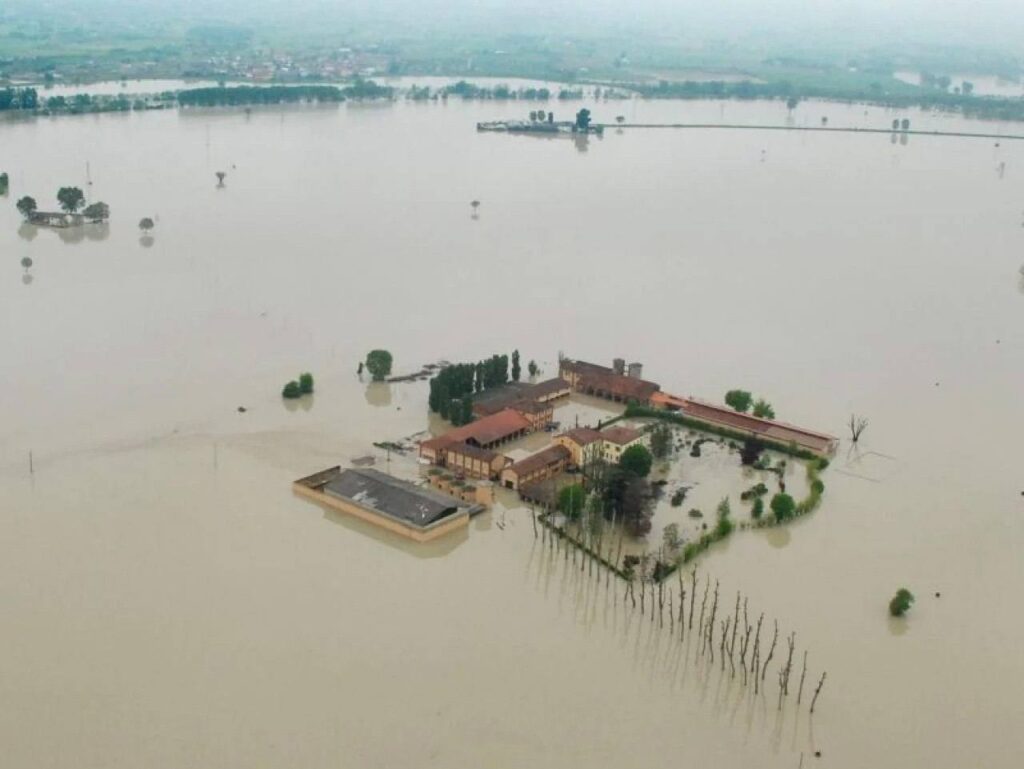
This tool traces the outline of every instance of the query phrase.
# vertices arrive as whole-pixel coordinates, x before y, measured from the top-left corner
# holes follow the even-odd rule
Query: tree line
[[[0,111],[13,110],[35,110],[39,105],[38,93],[36,89],[31,87],[23,88],[14,88],[8,87],[0,90]]]
[[[307,102],[341,102],[345,99],[342,89],[335,86],[313,85],[301,85],[299,86],[246,86],[197,88],[180,91],[177,95],[178,103],[182,106],[196,106],[200,107],[219,106],[233,106],[253,104],[273,104]]]
[[[873,82],[866,86],[830,85],[809,84],[797,86],[788,81],[758,82],[691,81],[677,82],[660,81],[656,84],[633,84],[628,87],[645,98],[694,99],[785,100],[794,104],[801,99],[812,99],[830,101],[868,103],[897,108],[915,107],[960,113],[968,117],[1003,120],[1024,120],[1024,99],[973,95],[973,87],[952,92],[936,88],[910,92],[890,93],[881,82]]]
[[[513,382],[519,382],[522,374],[519,350],[514,350],[512,355],[496,354],[475,363],[462,363],[445,366],[429,381],[430,391],[428,402],[431,412],[437,413],[457,426],[473,421],[472,407],[473,395]],[[531,361],[531,376],[537,366]]]

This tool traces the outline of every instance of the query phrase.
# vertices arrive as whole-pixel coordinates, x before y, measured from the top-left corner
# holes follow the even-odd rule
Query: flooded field
[[[78,116],[1,124],[0,169],[11,174],[10,193],[0,204],[0,512],[0,738],[10,766],[603,767],[689,763],[723,767],[838,767],[1016,767],[1024,748],[1016,718],[1024,658],[1019,653],[1024,502],[1018,434],[1024,422],[1024,143],[911,136],[905,145],[884,135],[634,130],[583,140],[476,133],[476,121],[522,116],[529,104],[448,102]],[[698,561],[729,597],[739,590],[809,649],[811,673],[829,672],[814,718],[748,692],[673,637],[626,610],[621,589],[593,581],[534,538],[530,514],[510,497],[454,537],[418,547],[292,496],[292,479],[369,454],[404,474],[413,462],[371,446],[444,427],[426,414],[427,383],[370,384],[356,377],[357,363],[375,346],[392,350],[397,374],[439,359],[468,360],[517,348],[553,376],[559,352],[604,363],[626,356],[667,391],[716,399],[738,386],[770,399],[781,419],[842,436],[851,411],[871,419],[856,451],[844,442],[828,471],[822,508],[783,529],[738,532]],[[784,104],[587,102],[597,121],[785,123]],[[28,193],[49,209],[58,187],[75,183],[112,207],[110,225],[58,232],[22,225],[13,201]],[[693,461],[685,450],[669,479],[696,484],[693,505],[658,510],[652,547],[666,519],[749,487],[734,458],[712,450]],[[855,105],[802,103],[790,118],[798,124],[889,125],[897,113]],[[1021,133],[1020,127],[910,112],[914,127]],[[317,376],[314,398],[285,406],[280,387],[305,369]],[[906,622],[889,620],[885,605],[901,585],[918,596]],[[579,402],[555,414],[565,424],[607,414],[599,402]],[[150,241],[135,226],[145,216],[156,220]],[[552,103],[561,119],[581,105]]]

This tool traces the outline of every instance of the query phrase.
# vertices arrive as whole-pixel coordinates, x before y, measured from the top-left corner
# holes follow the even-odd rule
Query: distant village
[[[642,365],[615,358],[610,367],[562,357],[557,377],[534,383],[514,381],[473,394],[471,420],[440,435],[418,442],[419,463],[431,468],[426,475],[430,489],[368,468],[330,468],[295,482],[294,488],[299,494],[417,541],[429,541],[467,524],[472,516],[487,509],[495,500],[496,488],[516,492],[522,500],[550,506],[550,495],[544,492],[545,482],[597,462],[616,463],[630,447],[648,444],[649,434],[636,428],[617,424],[620,415],[593,426],[574,426],[560,431],[554,408],[576,393],[658,413],[673,412],[711,431],[725,431],[823,458],[835,452],[837,438],[770,419],[761,418],[701,400],[669,394],[656,383],[644,379]],[[513,458],[514,443],[527,436],[545,431],[551,435],[548,445],[524,457]]]

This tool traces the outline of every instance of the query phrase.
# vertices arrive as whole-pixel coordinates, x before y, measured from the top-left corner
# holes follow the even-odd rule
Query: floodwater
[[[4,124],[0,166],[12,179],[0,213],[0,665],[0,736],[7,766],[602,767],[683,763],[721,767],[894,767],[1016,767],[1024,748],[1019,712],[1024,479],[1019,475],[1024,373],[1024,143],[934,137],[737,131],[626,130],[580,141],[476,133],[475,122],[520,115],[527,104],[447,103],[90,115]],[[425,415],[426,383],[373,385],[356,378],[357,360],[378,345],[393,351],[398,374],[440,359],[472,359],[517,348],[552,374],[558,352],[600,361],[620,356],[645,362],[644,374],[670,391],[714,398],[738,386],[770,399],[781,418],[841,435],[851,411],[871,419],[857,451],[844,444],[828,472],[822,508],[785,529],[740,532],[699,560],[731,605],[737,589],[809,652],[809,680],[828,672],[816,713],[776,706],[774,682],[757,698],[658,625],[625,609],[620,588],[607,588],[535,537],[528,510],[502,505],[450,540],[415,547],[292,496],[293,478],[369,454],[398,473],[414,472],[412,460],[372,449],[372,441],[401,439],[438,426]],[[597,120],[786,122],[784,104],[635,102],[590,104]],[[111,224],[76,236],[21,226],[12,202],[30,193],[46,208],[60,185],[88,183],[89,196],[112,206]],[[896,114],[880,109],[804,102],[793,121],[886,126]],[[693,466],[685,451],[675,473],[708,486],[707,512],[740,471],[712,453]],[[279,388],[304,369],[316,374],[315,398],[285,407]],[[1013,127],[910,112],[915,126],[1013,131]],[[888,620],[887,599],[903,585],[918,597],[906,621]],[[558,414],[564,422],[602,409],[584,402]],[[135,226],[144,215],[157,222],[148,242]]]

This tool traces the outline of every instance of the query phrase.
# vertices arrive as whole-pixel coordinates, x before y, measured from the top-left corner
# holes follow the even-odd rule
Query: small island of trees
[[[110,218],[110,207],[100,200],[87,205],[85,195],[79,187],[61,187],[55,196],[62,213],[39,211],[37,201],[31,196],[23,196],[16,203],[16,208],[29,223],[43,226],[66,227],[82,224],[86,221],[93,223],[101,223]]]

